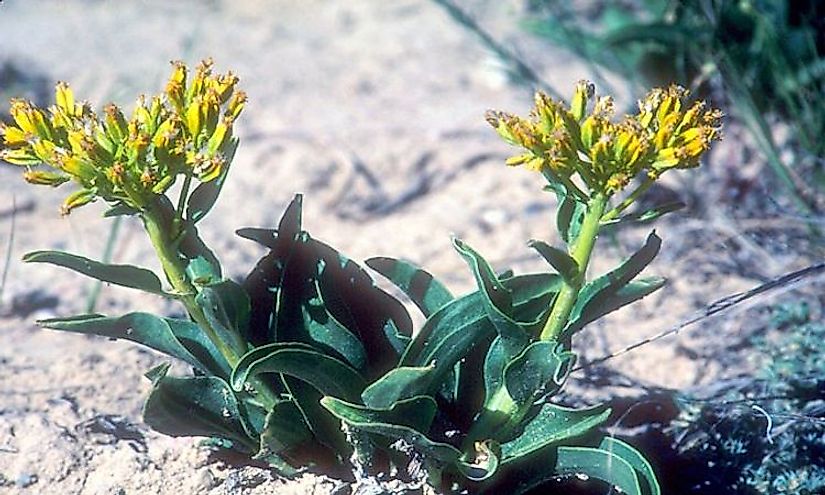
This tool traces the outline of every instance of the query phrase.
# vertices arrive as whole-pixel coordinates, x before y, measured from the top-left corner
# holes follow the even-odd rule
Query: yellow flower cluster
[[[173,62],[173,71],[164,93],[150,98],[140,96],[130,118],[126,119],[120,108],[113,104],[106,106],[101,116],[94,113],[88,104],[77,103],[72,91],[64,82],[56,85],[55,104],[46,111],[27,101],[16,99],[11,102],[12,125],[0,125],[0,160],[26,167],[24,178],[34,184],[57,186],[72,179],[83,187],[66,198],[62,207],[64,213],[100,198],[113,203],[122,203],[139,210],[156,195],[163,194],[175,181],[178,175],[193,176],[204,182],[220,177],[230,162],[238,141],[232,137],[232,128],[246,101],[245,93],[234,90],[238,80],[232,73],[213,75],[211,59],[197,65],[191,80],[187,82],[187,69],[181,62]],[[46,164],[51,170],[33,169],[38,164]]]
[[[652,90],[639,104],[639,114],[625,116],[619,123],[612,120],[614,112],[611,96],[595,97],[594,84],[581,80],[577,85],[569,109],[540,91],[536,94],[534,107],[528,119],[503,112],[491,111],[487,112],[487,120],[507,142],[524,148],[526,152],[507,159],[507,165],[523,165],[532,170],[548,173],[568,181],[576,173],[591,190],[610,195],[621,190],[644,169],[653,180],[666,170],[674,168],[686,168],[698,165],[701,155],[708,150],[712,141],[720,138],[721,111],[714,109],[706,109],[704,102],[696,102],[688,108],[684,109],[688,91],[678,86]]]

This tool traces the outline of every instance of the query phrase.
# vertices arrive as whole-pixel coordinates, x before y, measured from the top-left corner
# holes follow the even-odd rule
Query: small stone
[[[38,481],[38,476],[33,473],[22,473],[16,478],[15,484],[17,488],[26,488],[34,484]]]
[[[197,475],[194,485],[195,490],[198,492],[204,491],[204,492],[209,490],[216,486],[217,482],[215,477],[209,469],[201,469]]]

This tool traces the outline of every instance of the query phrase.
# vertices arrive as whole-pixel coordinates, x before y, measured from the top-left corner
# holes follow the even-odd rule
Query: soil
[[[510,80],[501,62],[436,3],[419,0],[369,1],[197,0],[122,2],[87,0],[9,0],[0,4],[0,91],[4,99],[22,93],[45,104],[55,80],[69,81],[77,94],[99,104],[110,100],[127,106],[137,93],[160,91],[171,60],[182,59],[191,64],[211,55],[219,69],[237,72],[250,99],[238,132],[242,143],[219,205],[202,224],[201,232],[233,278],[240,279],[263,252],[232,233],[241,226],[271,227],[295,192],[305,192],[305,228],[356,260],[384,254],[409,259],[427,268],[459,294],[472,289],[472,279],[462,259],[450,248],[450,235],[457,235],[481,251],[497,268],[524,272],[544,269],[543,261],[524,244],[532,237],[557,241],[552,232],[555,199],[541,191],[541,177],[502,165],[509,151],[482,119],[487,107],[525,113],[531,103],[531,90]],[[141,405],[150,384],[141,374],[166,358],[132,344],[42,330],[33,323],[36,319],[85,312],[92,282],[51,266],[21,264],[22,253],[39,249],[62,249],[100,259],[112,221],[102,218],[103,205],[91,205],[62,218],[56,209],[67,191],[29,187],[16,167],[0,165],[0,252],[11,256],[0,305],[0,493],[111,495],[139,494],[333,493],[341,482],[308,473],[295,480],[279,479],[268,470],[215,456],[196,439],[163,437],[141,423]],[[745,152],[734,128],[709,165],[691,174],[675,174],[653,193],[665,198],[676,195],[689,203],[688,210],[656,225],[665,247],[649,271],[672,280],[661,292],[585,331],[578,344],[584,360],[597,358],[671,326],[709,302],[809,263],[800,245],[806,234],[794,221],[764,217],[765,174]],[[632,386],[578,387],[578,398],[639,397],[640,385],[676,388],[694,386],[748,371],[747,360],[725,360],[719,351],[741,342],[746,315],[759,314],[759,307],[702,323],[676,339],[663,340],[603,364],[606,376],[628,376]],[[565,94],[589,72],[585,63],[520,31],[523,2],[459,1],[490,33],[527,61],[545,81]],[[180,309],[155,297],[104,286],[95,310],[111,315],[136,310],[173,314]],[[126,220],[118,233],[113,261],[158,268],[138,223]],[[605,238],[592,272],[607,270],[642,242],[650,227],[638,227]]]

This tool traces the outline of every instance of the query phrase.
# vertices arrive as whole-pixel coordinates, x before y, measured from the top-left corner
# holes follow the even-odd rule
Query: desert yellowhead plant
[[[134,215],[141,219],[159,257],[169,289],[149,269],[107,264],[53,250],[28,253],[26,261],[55,263],[98,279],[179,300],[189,313],[185,320],[137,312],[118,317],[90,314],[39,322],[49,328],[132,340],[191,364],[192,376],[171,377],[165,364],[147,372],[154,385],[144,409],[144,421],[162,433],[179,436],[203,436],[266,461],[285,475],[311,465],[361,478],[394,469],[416,481],[427,481],[446,490],[498,493],[505,488],[521,492],[549,478],[577,474],[603,480],[631,494],[660,493],[655,475],[644,457],[619,439],[598,437],[596,429],[611,413],[605,405],[576,410],[549,401],[562,388],[575,362],[571,337],[590,322],[661,287],[662,278],[635,278],[657,253],[661,241],[653,234],[638,252],[612,272],[588,281],[584,275],[600,229],[606,224],[650,220],[673,209],[669,206],[639,213],[625,212],[665,170],[693,167],[718,134],[718,112],[696,103],[687,107],[685,91],[675,87],[651,92],[641,103],[639,113],[614,123],[610,98],[594,99],[592,84],[580,83],[569,107],[539,93],[531,119],[491,111],[489,120],[506,140],[524,149],[507,163],[541,171],[560,200],[557,223],[567,248],[555,248],[538,240],[530,243],[557,272],[497,275],[479,253],[457,238],[453,245],[474,273],[479,290],[458,298],[420,267],[392,258],[373,258],[366,263],[404,291],[428,319],[413,336],[411,319],[401,303],[376,287],[363,269],[302,229],[300,195],[290,204],[276,229],[241,229],[238,234],[270,248],[241,285],[223,277],[218,259],[198,237],[196,226],[216,201],[238,143],[230,131],[246,100],[233,75],[213,75],[210,62],[204,62],[189,79],[185,66],[176,63],[163,95],[140,99],[129,120],[112,104],[100,116],[76,101],[66,85],[58,84],[55,106],[45,111],[21,100],[12,103],[13,124],[2,128],[5,161],[25,167],[28,182],[56,186],[73,180],[81,187],[64,201],[64,213],[100,198],[111,206],[106,215]],[[169,196],[176,181],[182,180],[175,202]]]

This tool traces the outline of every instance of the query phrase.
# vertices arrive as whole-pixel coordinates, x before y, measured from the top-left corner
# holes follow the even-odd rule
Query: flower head
[[[164,92],[150,98],[140,95],[129,118],[115,103],[105,106],[101,114],[94,113],[88,104],[77,102],[71,89],[65,82],[58,83],[55,90],[55,105],[44,110],[24,100],[12,100],[10,111],[13,123],[9,125],[0,124],[0,159],[27,168],[23,178],[34,184],[57,186],[72,179],[83,188],[67,198],[63,207],[64,212],[100,198],[106,201],[140,208],[173,185],[178,175],[191,175],[206,183],[220,177],[228,167],[237,142],[232,133],[234,123],[244,106],[246,94],[235,90],[238,79],[233,73],[213,74],[211,59],[197,65],[191,81],[187,82],[187,68],[182,62],[175,62]],[[32,169],[44,163],[51,171]]]
[[[506,163],[513,166],[519,165],[567,180],[576,175],[592,190],[610,195],[622,190],[641,172],[646,170],[650,177],[657,178],[662,172],[674,168],[687,168],[697,166],[701,157],[713,141],[719,139],[721,112],[715,109],[707,110],[705,102],[697,102],[686,108],[687,91],[675,85],[665,89],[653,89],[639,104],[639,113],[615,121],[613,99],[609,96],[596,97],[593,83],[581,81],[577,84],[569,107],[538,91],[534,107],[528,119],[499,111],[488,111],[487,120],[508,143],[521,147],[526,151],[508,159]]]

